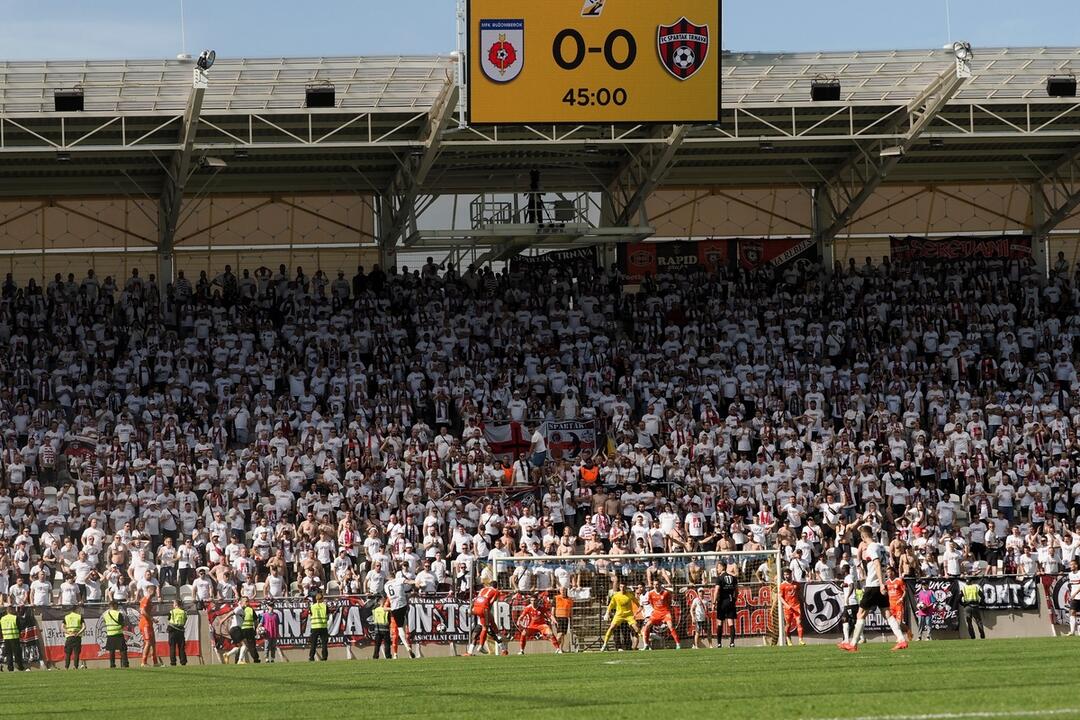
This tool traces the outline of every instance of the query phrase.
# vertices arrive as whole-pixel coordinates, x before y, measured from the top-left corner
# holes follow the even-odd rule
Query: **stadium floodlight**
[[[197,67],[201,70],[206,71],[210,69],[214,64],[216,60],[216,52],[213,50],[204,50],[200,55],[196,63]]]
[[[967,79],[972,77],[972,68],[971,63],[974,57],[973,49],[969,42],[957,41],[946,47],[951,50],[956,60],[956,69],[957,77],[961,79]]]
[[[768,140],[761,140],[759,143],[759,149],[764,152],[771,152],[775,150],[775,145],[772,141]]]
[[[952,44],[952,51],[957,59],[964,62],[968,62],[973,59],[974,56],[971,44],[968,42],[957,41]]]
[[[904,148],[898,145],[896,146],[891,146],[882,148],[879,154],[881,158],[903,157],[904,153]]]
[[[221,169],[228,167],[227,162],[220,157],[204,156],[201,161],[201,165],[208,168]]]
[[[56,155],[56,162],[71,162],[71,156],[70,152],[64,151],[58,151]]]
[[[1070,74],[1068,75],[1059,75],[1047,77],[1047,93],[1049,97],[1076,97],[1077,93],[1077,81],[1075,75]]]

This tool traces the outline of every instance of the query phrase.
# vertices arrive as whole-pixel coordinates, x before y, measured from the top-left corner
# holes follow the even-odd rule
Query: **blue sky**
[[[257,0],[186,0],[188,51],[196,53],[203,47],[213,47],[224,57],[446,53],[455,47],[454,0]],[[939,47],[947,41],[945,0],[905,0],[899,3],[876,0],[728,0],[725,4],[724,48],[735,50],[835,50]],[[0,0],[0,59],[170,58],[180,51],[179,0]],[[1080,45],[1080,0],[951,0],[953,39],[966,39],[978,46]]]

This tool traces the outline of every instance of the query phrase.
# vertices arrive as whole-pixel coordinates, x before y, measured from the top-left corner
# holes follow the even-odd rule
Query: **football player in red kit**
[[[490,579],[485,579],[484,584],[475,597],[472,604],[473,624],[471,632],[471,639],[466,655],[471,656],[484,647],[489,635],[496,641],[496,652],[506,655],[506,650],[503,644],[503,640],[498,630],[493,617],[494,606],[501,594],[496,588],[492,587]]]
[[[905,637],[910,641],[912,634],[904,621],[906,615],[905,606],[906,584],[904,580],[898,576],[896,568],[890,566],[887,570],[888,579],[885,585],[889,601],[890,611],[897,620]]]
[[[558,654],[563,653],[555,633],[551,630],[554,624],[551,607],[538,595],[532,598],[529,605],[520,613],[517,624],[521,631],[519,636],[520,640],[519,655],[524,655],[527,641],[532,638],[538,636],[542,639],[548,639],[552,644]]]
[[[785,569],[783,575],[784,580],[780,586],[780,596],[784,614],[784,634],[789,646],[792,645],[789,638],[792,630],[796,630],[800,645],[805,645],[803,638],[803,630],[801,618],[802,612],[798,593],[799,589],[798,585],[792,581],[792,574],[790,569]]]
[[[662,581],[655,579],[647,596],[648,603],[652,610],[651,614],[643,626],[641,636],[641,650],[650,650],[648,641],[651,628],[657,625],[666,623],[670,634],[675,643],[675,649],[681,649],[680,641],[677,633],[675,620],[672,610],[672,593],[663,587]]]

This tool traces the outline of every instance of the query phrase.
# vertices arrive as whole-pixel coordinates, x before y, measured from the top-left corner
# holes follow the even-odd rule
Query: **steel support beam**
[[[398,171],[384,196],[384,202],[389,204],[390,220],[380,233],[380,245],[394,247],[403,235],[410,236],[415,231],[416,201],[441,150],[443,133],[452,119],[457,108],[460,95],[459,89],[453,78],[448,78],[447,84],[432,109],[421,134],[422,150],[403,159]]]
[[[1050,233],[1080,208],[1080,145],[1060,158],[1043,173],[1044,180],[1035,187],[1037,198],[1043,211],[1043,218],[1034,217],[1033,240],[1035,244],[1044,243],[1048,240]]]
[[[1039,181],[1030,184],[1030,227],[1032,231],[1032,260],[1039,273],[1044,277],[1049,277],[1050,266],[1049,257],[1049,234],[1039,235],[1035,231],[1045,223],[1046,217],[1046,195]]]
[[[905,131],[893,145],[886,145],[881,141],[866,145],[857,145],[856,149],[819,188],[826,216],[823,220],[818,240],[824,250],[851,222],[858,211],[875,192],[898,165],[933,121],[962,87],[966,79],[955,67],[951,67],[936,78],[923,92],[909,103],[906,114],[901,116]]]
[[[691,129],[691,125],[674,125],[660,144],[647,144],[631,155],[621,168],[610,188],[610,194],[619,207],[612,224],[618,226],[629,226],[637,222],[642,225],[648,225],[648,219],[644,214],[646,201],[663,180],[672,167],[679,151]],[[635,218],[640,212],[642,217]]]
[[[205,93],[208,84],[206,72],[196,67],[193,71],[193,82],[180,131],[180,147],[171,157],[159,203],[158,244],[158,280],[162,288],[173,280],[173,249],[186,183],[191,174],[195,141]]]

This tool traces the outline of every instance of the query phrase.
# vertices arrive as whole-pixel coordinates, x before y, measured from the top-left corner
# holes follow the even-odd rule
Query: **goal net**
[[[672,618],[683,648],[695,641],[695,634],[703,646],[713,646],[718,630],[714,592],[717,577],[730,567],[738,577],[735,628],[738,639],[773,644],[782,629],[777,607],[779,551],[694,553],[635,555],[598,555],[555,557],[510,557],[493,560],[488,572],[501,597],[495,612],[495,623],[512,634],[520,631],[518,617],[534,596],[540,596],[543,605],[554,607],[559,588],[565,588],[572,602],[561,647],[568,651],[599,650],[609,625],[605,618],[611,596],[617,584],[636,597],[640,610],[635,613],[639,629],[652,616],[647,597],[653,581],[659,579],[672,596]],[[656,649],[675,647],[668,623],[659,623],[650,629],[649,645]],[[639,641],[628,630],[620,630],[607,647],[636,648]]]

